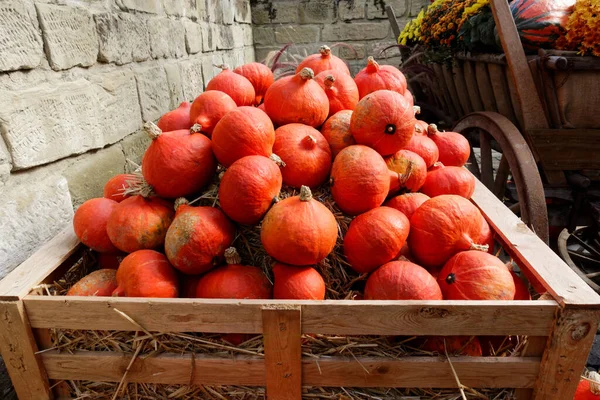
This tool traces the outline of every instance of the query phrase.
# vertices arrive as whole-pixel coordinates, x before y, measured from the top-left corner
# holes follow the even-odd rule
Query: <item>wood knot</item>
[[[450,312],[446,309],[430,307],[424,307],[420,309],[419,314],[424,317],[427,318],[445,318],[449,313]]]
[[[385,374],[389,372],[389,368],[390,367],[381,365],[376,367],[375,371],[380,374]]]
[[[586,323],[581,324],[573,328],[571,332],[571,338],[575,341],[579,341],[586,337],[589,332],[590,332],[591,328],[590,324],[586,322]]]

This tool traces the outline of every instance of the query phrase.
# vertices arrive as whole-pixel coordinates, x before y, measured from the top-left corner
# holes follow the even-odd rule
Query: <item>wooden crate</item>
[[[62,232],[0,282],[0,348],[20,399],[45,399],[61,396],[50,389],[50,380],[84,380],[120,382],[133,356],[114,352],[77,352],[67,355],[52,350],[35,355],[38,350],[49,348],[49,328],[136,331],[141,329],[114,310],[121,310],[148,331],[169,332],[227,332],[264,334],[265,357],[239,356],[220,358],[210,355],[172,354],[138,358],[128,369],[127,381],[149,383],[266,386],[268,399],[300,399],[302,386],[457,388],[455,378],[446,357],[406,357],[399,359],[329,357],[315,361],[301,356],[301,334],[370,335],[527,335],[530,343],[521,357],[450,357],[462,384],[475,388],[516,388],[517,399],[564,400],[572,398],[593,341],[600,318],[600,298],[532,232],[479,182],[473,198],[495,232],[496,238],[518,263],[524,272],[544,285],[554,299],[531,301],[326,301],[226,300],[69,297],[38,296],[30,293],[33,287],[61,276],[73,260],[69,260],[80,245],[70,228]]]

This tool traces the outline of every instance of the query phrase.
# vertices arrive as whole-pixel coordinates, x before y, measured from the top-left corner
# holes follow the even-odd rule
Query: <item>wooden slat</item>
[[[21,300],[15,302],[0,302],[0,351],[15,390],[20,400],[42,400],[51,398],[48,379],[41,361],[35,354],[38,349]]]
[[[464,76],[466,88],[468,92],[471,105],[472,105],[473,111],[484,111],[484,107],[481,98],[478,87],[475,74],[475,69],[472,61],[464,61]]]
[[[492,63],[488,63],[487,66],[494,97],[498,112],[506,117],[516,124],[517,122],[512,105],[506,76],[504,70],[505,66]]]
[[[461,117],[468,113],[468,112],[462,109],[462,104],[461,104],[455,83],[455,78],[452,70],[449,66],[445,65],[441,67],[442,69],[443,76],[449,91],[451,101],[453,102],[454,107],[457,112],[459,117]]]
[[[367,301],[337,300],[315,301],[189,299],[169,299],[66,297],[28,296],[24,300],[32,326],[39,328],[85,329],[96,330],[138,330],[140,329],[112,309],[115,308],[125,313],[149,331],[241,333],[262,333],[261,308],[267,304],[302,305],[302,333],[362,335],[435,335],[441,332],[448,335],[524,335],[545,336],[549,334],[557,304],[553,301]]]
[[[37,345],[39,350],[45,350],[53,347],[52,338],[51,339],[50,329],[33,329],[33,334]],[[70,388],[68,384],[64,381],[53,381],[52,379],[49,383],[55,398],[58,399],[66,399],[70,397]]]
[[[545,337],[541,337],[531,336],[527,338],[527,343],[525,348],[521,351],[521,356],[526,357],[541,357],[544,353],[547,344],[551,338]],[[533,388],[517,388],[514,393],[516,400],[530,400],[533,395]]]
[[[45,244],[30,257],[0,281],[0,301],[13,301],[18,300],[27,295],[32,288],[40,283],[77,250],[79,242],[73,230],[72,226],[69,225],[55,237]]]
[[[479,139],[480,137],[480,155],[481,163],[480,167],[481,181],[485,186],[489,188],[493,188],[494,181],[493,174],[493,163],[492,156],[491,137],[488,133],[483,130],[480,130]]]
[[[493,90],[488,71],[487,64],[482,62],[475,62],[475,76],[482,101],[483,105],[485,111],[498,112],[496,104]]]
[[[357,360],[351,357],[322,357],[318,359],[303,357],[302,362],[302,384],[306,386],[396,387],[422,387],[455,388],[456,384],[447,360],[441,357],[405,357],[394,360],[379,358],[361,358]],[[128,382],[211,385],[229,385],[266,386],[265,361],[259,356],[235,356],[222,358],[206,355],[196,355],[194,360],[190,355],[164,354],[156,357],[141,356],[134,362],[127,375]],[[450,357],[462,384],[476,388],[513,388],[533,386],[539,369],[540,359],[536,357]],[[120,381],[127,366],[131,360],[131,355],[109,352],[79,352],[72,354],[49,352],[43,354],[42,358],[51,379],[82,380],[116,382]]]
[[[465,114],[471,113],[473,110],[467,89],[464,76],[464,71],[462,66],[463,62],[458,60],[457,59],[452,68],[452,72],[454,77],[454,81],[456,88],[458,99]]]
[[[447,107],[447,112],[449,113],[453,120],[459,119],[459,114],[455,108],[454,103],[444,76],[443,69],[445,67],[435,62],[432,66],[433,66],[434,71],[444,99]]]
[[[567,307],[558,316],[553,334],[542,359],[539,375],[535,384],[533,396],[533,400],[560,399],[572,399],[587,361],[588,355],[594,340],[600,317],[600,311],[580,310]]]
[[[534,143],[543,165],[544,169],[561,171],[568,170],[595,169],[600,169],[600,129],[546,129],[544,130],[531,130],[529,133]]]
[[[302,394],[301,333],[301,306],[283,306],[264,307],[262,311],[263,326],[266,379],[266,392],[268,400],[301,399]]]
[[[542,283],[553,296],[556,301],[563,306],[568,305],[593,308],[600,308],[600,296],[596,293],[571,270],[563,261],[516,216],[481,183],[477,180],[475,191],[471,200],[479,207],[490,225],[496,233],[496,238],[500,241],[504,248],[518,263],[522,267],[527,269],[538,281]]]

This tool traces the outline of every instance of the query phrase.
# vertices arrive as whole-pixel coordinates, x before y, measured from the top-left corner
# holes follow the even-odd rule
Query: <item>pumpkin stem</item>
[[[450,273],[445,279],[446,283],[451,284],[455,283],[456,278],[454,273]]]
[[[202,125],[198,123],[195,123],[190,129],[190,133],[201,133],[202,127]]]
[[[410,260],[404,256],[402,255],[398,257],[397,260],[400,261],[406,261],[410,262]]]
[[[149,122],[144,123],[143,128],[150,138],[153,140],[157,139],[162,133],[162,130],[155,124],[151,121],[147,121]]]
[[[332,75],[327,75],[324,81],[324,85],[329,89],[332,88],[335,81],[335,77]]]
[[[368,61],[366,69],[367,71],[372,73],[378,71],[380,67],[376,60],[375,62],[375,60],[374,57],[370,56],[368,57]]]
[[[312,193],[309,187],[302,185],[300,191],[300,196],[299,196],[301,201],[310,201],[312,198]]]
[[[316,146],[317,142],[316,138],[311,135],[307,135],[303,140],[307,145],[308,147],[312,149],[313,148]]]
[[[436,161],[433,165],[433,167],[437,167],[442,168],[446,166],[440,161]]]
[[[438,126],[434,124],[430,124],[428,127],[427,131],[428,135],[434,135],[438,133],[439,131],[437,127]]]
[[[385,129],[385,134],[387,134],[391,135],[395,134],[396,130],[396,125],[392,124],[388,124]]]
[[[331,54],[331,48],[326,45],[322,45],[320,48],[319,52],[321,53],[322,57],[329,57]]]
[[[422,130],[418,124],[415,124],[415,132],[418,133],[422,133]]]
[[[222,70],[223,71],[228,70],[230,69],[228,64],[222,63],[224,64],[218,64],[220,65],[213,64],[213,66]]]
[[[417,115],[421,113],[421,109],[420,106],[413,106],[413,110],[415,115]]]
[[[470,247],[470,250],[477,250],[487,252],[489,248],[489,245],[482,245],[473,243]]]
[[[286,164],[280,157],[273,153],[268,157],[280,167],[285,167],[286,165]]]
[[[143,177],[141,170],[140,171],[136,171],[130,174],[131,178],[126,180],[126,184],[119,192],[124,196],[132,196],[139,195],[145,198],[153,196],[155,194],[152,187]]]
[[[186,198],[182,197],[178,198],[177,198],[174,203],[174,208],[176,212],[180,206],[189,204],[189,202]]]
[[[305,67],[299,72],[299,76],[304,80],[313,79],[314,77],[314,73],[312,69],[307,67]]]
[[[241,257],[237,251],[235,247],[230,247],[226,249],[224,254],[225,256],[226,263],[229,265],[236,265],[241,264]]]
[[[590,391],[596,396],[600,395],[600,374],[594,371],[588,373],[588,378],[590,381]]]

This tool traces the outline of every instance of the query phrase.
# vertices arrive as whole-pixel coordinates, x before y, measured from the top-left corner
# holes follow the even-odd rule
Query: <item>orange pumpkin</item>
[[[158,120],[157,125],[162,131],[167,132],[179,130],[189,130],[193,124],[191,123],[190,118],[190,113],[191,103],[183,101],[175,110],[170,111],[165,114]]]
[[[396,92],[401,95],[404,95],[407,88],[407,81],[403,74],[395,67],[387,65],[379,65],[371,55],[368,59],[367,66],[356,75],[355,79],[361,99],[369,94],[379,90],[390,90]]]
[[[342,150],[334,160],[331,173],[331,192],[334,200],[343,212],[352,215],[357,215],[380,206],[388,195],[390,183],[389,171],[383,158],[375,151],[369,147],[358,145],[353,145]]]
[[[117,174],[107,181],[104,187],[103,192],[103,197],[113,200],[119,202],[130,196],[123,194],[123,191],[130,187],[130,183],[136,180],[136,176],[132,174]]]
[[[117,282],[116,277],[117,271],[114,269],[101,269],[92,272],[81,279],[70,288],[66,295],[69,296],[111,296],[113,292],[117,287]]]
[[[274,205],[267,213],[262,223],[261,230],[261,241],[266,252],[275,259],[281,262],[292,265],[312,265],[316,264],[326,257],[333,249],[337,241],[338,227],[334,215],[321,203],[313,198],[310,189],[306,186],[301,186],[300,195],[287,198]]]
[[[390,194],[403,189],[413,192],[418,191],[424,183],[427,176],[427,167],[424,161],[419,155],[408,150],[400,150],[393,155],[385,158],[388,168],[395,173],[391,175],[390,190]]]
[[[415,124],[415,136],[427,136],[428,132],[429,124],[426,122],[421,120],[417,120]]]
[[[364,294],[366,300],[442,300],[442,294],[439,286],[434,277],[426,270],[420,266],[408,261],[392,261],[376,269],[369,277],[366,282]]]
[[[424,194],[416,192],[418,193],[407,193],[394,197],[386,202],[384,206],[393,208],[403,213],[406,217],[410,219],[416,210],[426,201],[430,199],[430,197]]]
[[[350,72],[345,62],[338,57],[332,54],[330,49],[326,44],[320,47],[319,54],[308,55],[296,68],[296,73],[300,72],[304,68],[309,68],[313,70],[315,75],[327,70],[336,70],[350,75]]]
[[[275,132],[273,124],[266,113],[255,107],[239,107],[222,118],[214,129],[212,137],[212,145],[213,151],[218,161],[225,166],[228,167],[237,160],[243,157],[253,155],[260,155],[268,157],[274,152],[272,150],[275,139]]]
[[[356,144],[356,142],[350,132],[350,122],[352,114],[352,110],[342,110],[329,117],[322,127],[320,131],[330,145],[332,155],[334,159],[340,151],[349,146]]]
[[[426,178],[421,188],[421,191],[431,197],[447,194],[446,195],[452,194],[461,196],[467,199],[470,199],[475,189],[475,177],[467,170],[461,167],[445,166],[446,167],[431,171],[426,174]]]
[[[436,125],[432,124],[428,128],[428,136],[434,141],[438,148],[439,152],[439,161],[443,163],[446,166],[454,166],[461,167],[466,164],[470,155],[470,146],[468,140],[461,134],[454,132],[442,132],[438,130]]]
[[[307,125],[292,123],[278,128],[275,132],[275,142],[273,148],[273,152],[279,156],[286,166],[281,171],[283,179],[283,183],[291,187],[299,188],[303,185],[313,188],[322,184],[328,178],[332,163],[332,159],[330,147],[327,141],[319,131]]]
[[[336,70],[326,70],[316,75],[315,80],[324,90],[329,100],[329,117],[342,110],[353,110],[356,106],[359,100],[358,90],[356,84],[350,75],[342,71]]]
[[[532,300],[531,295],[528,286],[522,278],[518,276],[515,272],[511,270],[510,272],[515,286],[515,293],[514,300]]]
[[[174,216],[173,203],[157,197],[147,198],[137,195],[128,198],[119,203],[115,208],[108,219],[106,229],[111,242],[120,250],[129,253],[139,250],[160,248],[164,243],[165,236]]]
[[[227,265],[219,267],[202,276],[197,285],[196,294],[197,298],[249,299],[270,299],[272,296],[272,285],[264,274],[258,267],[243,265],[241,263],[241,258],[234,247],[229,247],[225,254]]]
[[[255,92],[255,98],[254,105],[260,105],[267,90],[274,82],[274,75],[270,68],[263,64],[256,62],[252,62],[240,66],[234,69],[233,72],[243,76],[251,82]]]
[[[587,374],[590,380],[582,379],[580,380],[575,393],[573,400],[600,400],[600,376],[597,372],[592,372]]]
[[[450,300],[513,300],[515,296],[515,286],[513,278],[506,266],[500,259],[483,251],[472,250],[459,252],[447,261],[439,275],[438,282],[442,290],[445,299]]]
[[[329,113],[329,102],[327,96],[322,88],[314,80],[314,72],[309,68],[303,68],[296,75],[280,78],[268,89],[265,95],[264,101],[266,112],[273,122],[279,126],[291,123],[300,123],[311,126],[315,128],[321,126],[326,119]]]
[[[382,155],[392,155],[409,143],[414,131],[415,120],[412,108],[400,94],[387,90],[381,90],[372,93],[362,98],[355,108],[351,118],[350,131],[357,143],[371,147]]]
[[[399,211],[389,207],[378,207],[359,215],[352,221],[344,238],[344,253],[352,268],[359,273],[367,273],[390,261],[399,254],[407,239],[409,232],[409,221],[405,215]]]
[[[325,296],[325,282],[319,273],[313,268],[309,266],[291,266],[279,263],[276,263],[273,267],[274,280],[273,299],[280,299],[305,300],[324,300]]]
[[[493,233],[489,225],[485,219],[482,219],[482,224],[481,233],[479,239],[477,243],[488,246],[488,253],[494,254],[494,249],[495,245]]]
[[[115,201],[105,198],[96,198],[88,200],[81,205],[74,214],[73,223],[74,231],[79,240],[85,245],[99,252],[115,252],[117,249],[111,240],[107,230],[107,224],[112,213],[119,204]]]
[[[227,94],[221,91],[213,90],[207,90],[199,95],[192,103],[190,111],[190,120],[193,125],[197,124],[196,129],[210,138],[215,127],[222,117],[229,112],[237,108],[235,101]]]
[[[169,263],[166,256],[154,250],[139,250],[128,255],[123,261],[117,271],[116,277],[118,286],[113,292],[113,296],[126,297],[178,298],[178,280],[175,270]]]
[[[435,142],[426,136],[420,135],[415,133],[407,145],[405,145],[403,149],[412,151],[422,157],[427,167],[428,168],[434,165],[438,160],[439,156],[439,151]]]
[[[200,207],[191,207],[184,198],[177,202],[178,207],[175,217],[167,233],[165,241],[165,252],[172,265],[181,272],[190,275],[200,274],[220,264],[223,258],[226,249],[232,244],[235,234],[235,226],[220,209],[206,206]]]
[[[460,356],[458,355],[480,357],[483,353],[481,343],[477,337],[461,336],[431,336],[426,339],[422,349],[442,355],[446,354],[451,355]]]
[[[251,82],[242,75],[232,72],[226,64],[217,67],[222,68],[222,71],[211,79],[206,86],[206,91],[215,90],[223,92],[227,94],[231,97],[238,107],[243,106],[253,106],[256,97],[254,88]]]
[[[473,249],[487,251],[487,247],[477,243],[480,237],[483,216],[479,210],[469,201],[462,197],[454,195],[442,195],[426,201],[415,211],[410,220],[409,246],[413,255],[420,264],[428,268],[440,267],[452,256],[461,251]]]

